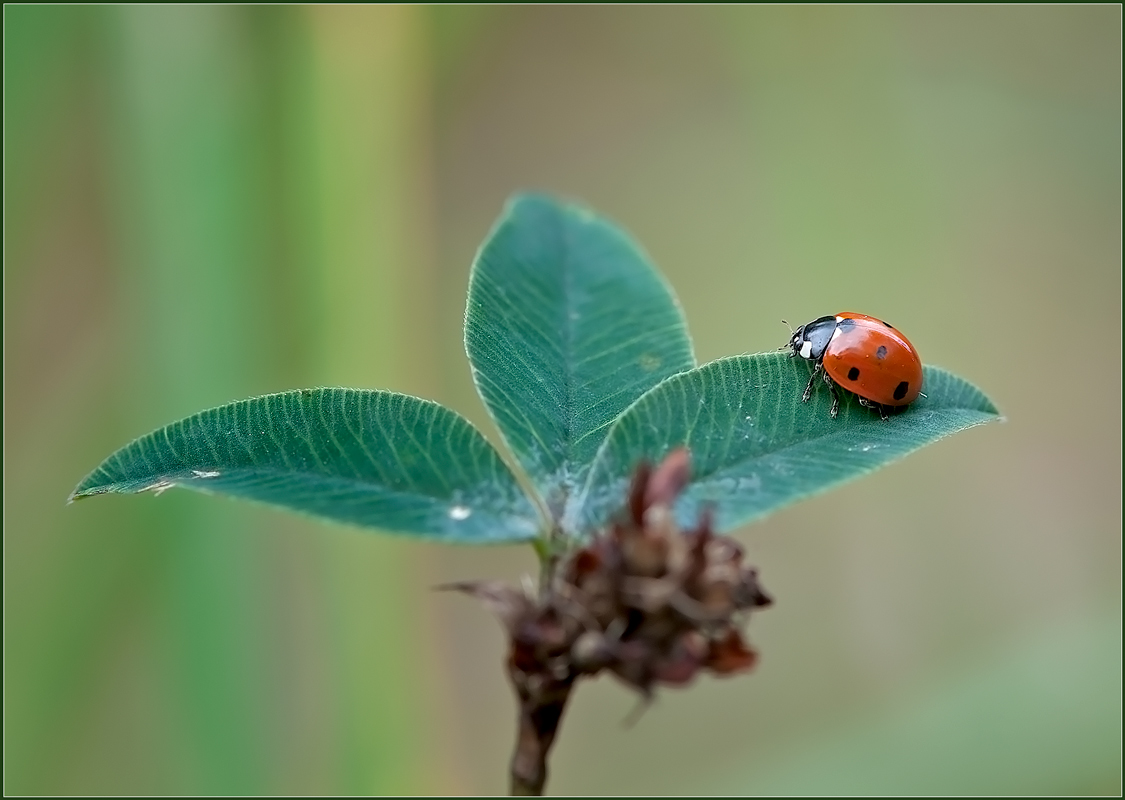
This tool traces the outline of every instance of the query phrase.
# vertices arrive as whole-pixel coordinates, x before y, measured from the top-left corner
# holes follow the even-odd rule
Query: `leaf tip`
[[[505,205],[509,209],[524,205],[546,205],[555,206],[559,205],[558,200],[548,193],[542,191],[529,189],[527,190],[522,190],[510,195]]]
[[[524,190],[511,195],[505,204],[502,219],[506,219],[525,209],[535,211],[547,212],[558,215],[570,215],[579,221],[585,223],[597,222],[600,218],[597,212],[582,202],[570,198],[554,195],[544,191],[532,190]]]
[[[998,421],[1006,421],[1006,417],[1001,412],[994,401],[982,390],[974,384],[964,379],[960,379],[979,393],[981,400],[982,411],[997,417]]]
[[[67,497],[65,505],[67,506],[71,505],[77,501],[82,500],[99,493],[96,487],[87,487],[84,482],[78,485]]]

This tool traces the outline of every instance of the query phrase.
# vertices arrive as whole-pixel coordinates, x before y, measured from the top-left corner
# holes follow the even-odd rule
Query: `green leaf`
[[[599,454],[584,494],[580,515],[563,523],[566,530],[581,532],[598,526],[622,503],[629,477],[639,461],[659,462],[668,450],[685,444],[692,454],[692,481],[677,503],[676,512],[681,524],[693,524],[705,506],[714,508],[718,530],[728,530],[761,517],[795,501],[826,490],[892,462],[925,445],[965,429],[999,419],[998,410],[980,390],[941,368],[924,367],[924,391],[927,396],[886,420],[849,397],[842,403],[838,418],[830,418],[831,393],[820,384],[807,404],[800,400],[811,371],[807,362],[778,353],[724,358],[664,381],[629,408],[612,428]]]
[[[392,392],[344,389],[314,389],[268,395],[207,410],[142,437],[110,456],[76,488],[70,500],[106,493],[160,492],[174,486],[247,498],[329,520],[455,542],[489,543],[528,540],[538,535],[538,514],[494,449],[468,421],[439,404]]]
[[[562,204],[546,197],[529,195],[513,198],[479,253],[472,268],[465,324],[465,339],[476,385],[502,435],[556,519],[583,485],[591,463],[614,419],[637,398],[666,377],[696,366],[684,318],[669,285],[625,232],[585,208]]]

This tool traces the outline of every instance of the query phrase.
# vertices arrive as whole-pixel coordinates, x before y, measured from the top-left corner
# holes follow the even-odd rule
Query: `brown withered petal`
[[[709,655],[709,644],[705,638],[697,632],[688,630],[684,632],[675,642],[667,654],[656,662],[653,669],[653,678],[658,682],[669,685],[684,685],[690,682],[704,665]]]
[[[519,628],[524,619],[534,611],[534,600],[522,591],[509,586],[500,581],[472,581],[443,584],[434,588],[440,591],[458,591],[475,597],[483,603],[486,609],[498,617],[510,634]]]
[[[688,536],[689,548],[685,565],[682,571],[682,580],[685,586],[690,586],[698,580],[707,566],[707,557],[708,545],[714,536],[710,528],[711,514],[706,508],[701,515],[696,531]]]
[[[678,584],[670,579],[661,579],[630,575],[622,578],[620,594],[621,603],[624,607],[653,614],[669,606],[672,597],[678,590]]]
[[[530,648],[543,657],[550,657],[568,648],[570,636],[563,622],[552,609],[548,609],[534,617],[523,619],[512,635],[513,641],[523,647]]]
[[[646,498],[647,489],[652,471],[651,463],[642,460],[635,468],[626,500],[627,520],[638,526],[642,524],[645,511],[647,507]]]
[[[666,536],[644,529],[638,529],[621,537],[621,552],[623,565],[627,574],[653,578],[661,577],[667,570],[669,544]]]
[[[625,642],[618,642],[613,649],[613,661],[608,668],[623,681],[647,697],[651,692],[653,666],[656,658],[655,648],[644,640],[632,640]]]
[[[571,648],[570,656],[576,670],[585,673],[596,673],[610,664],[614,658],[612,650],[603,634],[593,631],[585,631],[577,639]]]
[[[576,552],[568,564],[566,580],[577,586],[581,586],[581,582],[584,577],[596,571],[601,565],[602,560],[598,551],[590,546]]]
[[[644,509],[657,505],[671,508],[675,500],[690,480],[691,464],[690,453],[686,448],[680,447],[670,452],[648,478],[644,496]]]
[[[741,580],[736,590],[735,600],[740,608],[763,608],[772,605],[773,601],[771,597],[763,591],[757,580],[757,571],[752,568],[746,568],[742,571]]]
[[[734,599],[734,581],[728,581],[725,577],[717,577],[709,580],[702,586],[698,600],[710,616],[728,616],[736,610],[736,605]],[[704,577],[711,577],[707,572]]]
[[[716,536],[708,541],[706,557],[709,563],[715,564],[720,563],[729,563],[735,566],[740,566],[743,554],[743,549],[736,541],[727,536]]]
[[[726,675],[751,670],[757,662],[757,653],[746,645],[737,629],[731,628],[723,638],[712,642],[706,666],[718,675]]]
[[[653,682],[671,686],[682,686],[691,682],[703,666],[703,660],[690,654],[677,652],[668,655],[654,664],[652,671]]]

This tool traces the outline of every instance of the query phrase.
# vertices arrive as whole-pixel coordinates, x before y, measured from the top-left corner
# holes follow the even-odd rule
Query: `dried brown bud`
[[[686,448],[680,447],[668,453],[664,460],[648,479],[645,491],[644,502],[646,510],[654,506],[664,506],[670,508],[690,480],[691,464],[690,453]]]
[[[690,454],[679,447],[654,468],[644,462],[636,468],[622,512],[602,531],[556,563],[547,588],[538,598],[496,582],[459,583],[446,586],[478,597],[501,620],[509,634],[508,670],[520,702],[521,732],[512,766],[514,788],[541,786],[545,775],[545,759],[574,680],[607,670],[649,699],[656,685],[683,686],[703,671],[723,676],[752,669],[758,656],[743,640],[735,619],[744,619],[747,611],[772,603],[758,583],[756,570],[742,565],[743,548],[731,538],[713,533],[711,511],[704,509],[694,527],[681,531],[673,511],[675,500],[690,479]]]

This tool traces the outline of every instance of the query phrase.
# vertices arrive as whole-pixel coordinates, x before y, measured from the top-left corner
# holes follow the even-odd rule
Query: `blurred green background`
[[[473,389],[460,338],[464,297],[472,255],[511,192],[532,187],[582,199],[630,229],[677,287],[702,360],[780,347],[791,323],[849,309],[885,317],[907,332],[924,357],[981,385],[1009,419],[941,443],[862,481],[787,510],[738,534],[777,605],[752,619],[748,635],[763,655],[755,675],[666,692],[631,730],[621,725],[637,699],[609,678],[581,686],[552,756],[555,793],[947,794],[1121,793],[1121,6],[921,7],[4,7],[5,26],[5,682],[5,791],[18,794],[502,793],[515,726],[498,625],[470,599],[430,591],[437,582],[534,572],[531,548],[447,548],[312,522],[264,508],[183,492],[63,505],[68,492],[105,456],[134,437],[210,405],[305,386],[382,387],[440,400],[492,431]]]

